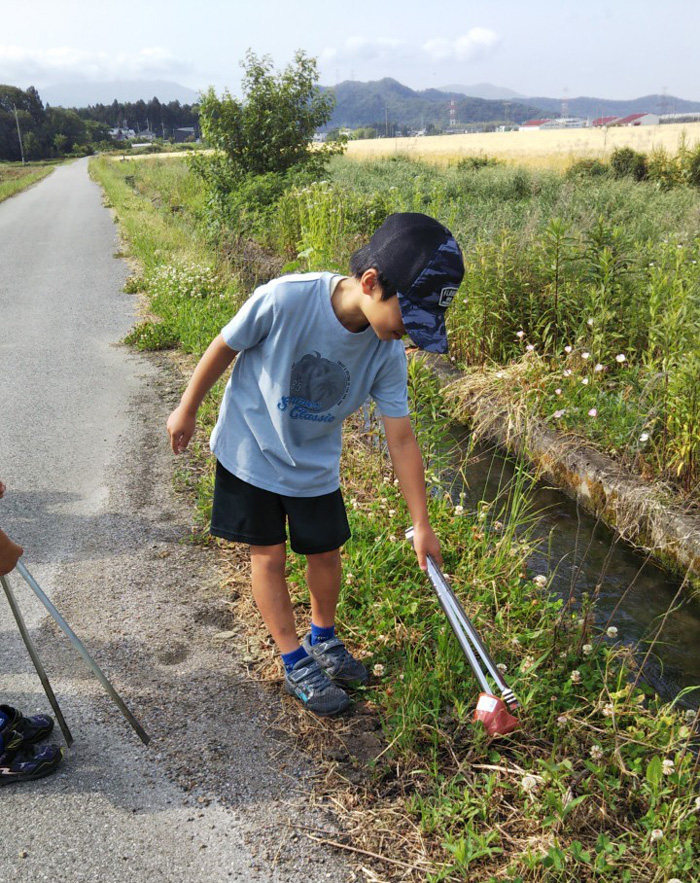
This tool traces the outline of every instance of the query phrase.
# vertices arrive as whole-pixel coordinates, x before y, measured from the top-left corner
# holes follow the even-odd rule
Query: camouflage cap
[[[389,216],[371,238],[369,244],[374,264],[397,290],[401,313],[407,333],[416,346],[431,352],[447,353],[447,338],[445,324],[445,311],[453,299],[464,276],[463,255],[449,230],[433,218],[420,213],[397,213]]]

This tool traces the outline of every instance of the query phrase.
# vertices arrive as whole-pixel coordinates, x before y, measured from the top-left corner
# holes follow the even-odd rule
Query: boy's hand
[[[24,551],[22,547],[15,543],[0,529],[0,575],[4,576],[12,571]]]
[[[426,556],[429,555],[434,559],[438,567],[442,567],[443,561],[441,553],[439,540],[431,527],[428,525],[424,527],[414,526],[413,544],[418,560],[419,565],[422,570],[427,570],[427,563]]]
[[[167,421],[166,427],[170,437],[171,447],[174,453],[178,454],[184,451],[187,447],[194,433],[196,424],[196,414],[194,414],[180,405],[172,412]]]

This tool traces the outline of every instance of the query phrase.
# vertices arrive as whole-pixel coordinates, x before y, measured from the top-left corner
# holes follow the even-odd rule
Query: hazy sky
[[[168,79],[193,88],[239,89],[240,61],[248,48],[272,56],[277,67],[283,67],[299,48],[318,58],[322,84],[331,85],[346,79],[368,81],[390,76],[415,89],[487,82],[531,96],[629,98],[664,91],[685,99],[700,100],[700,66],[697,62],[700,6],[697,0],[483,0],[352,0],[348,4],[324,0],[185,0],[124,0],[104,5],[94,0],[34,0],[30,3],[0,0],[0,84],[40,87],[82,79]]]

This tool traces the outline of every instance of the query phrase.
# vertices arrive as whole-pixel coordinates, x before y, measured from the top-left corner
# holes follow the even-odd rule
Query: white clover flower
[[[590,327],[592,327],[594,323],[594,319],[593,318],[589,318],[587,321],[587,325]]]
[[[620,353],[615,357],[616,361],[620,364],[624,363],[626,361],[626,357],[624,354]]]
[[[383,676],[385,669],[383,664],[378,663],[373,666],[373,675],[377,677]]]
[[[520,646],[520,639],[516,636],[511,639],[511,643],[515,646]]]
[[[392,534],[392,535],[389,536],[389,541],[392,542],[397,542],[398,539],[397,536]]]
[[[390,509],[388,510],[388,514],[391,518],[392,517],[396,514],[396,510],[394,509]]]
[[[507,670],[507,666],[503,663],[497,663],[496,667],[501,673],[505,673]]]
[[[495,374],[496,378],[502,378],[505,376],[505,372],[501,370],[500,370]]]
[[[662,771],[663,775],[668,776],[672,775],[675,771],[675,767],[673,759],[664,759],[662,763]]]
[[[544,574],[539,574],[533,577],[533,582],[540,587],[544,587],[547,582],[547,578]]]
[[[700,796],[696,797],[694,803],[696,811],[700,811]]]
[[[693,709],[687,709],[685,713],[685,718],[688,723],[694,722],[697,712]]]
[[[670,878],[672,879],[668,880],[668,883],[682,883],[682,881],[680,879],[676,878]]]
[[[526,351],[530,352],[534,351],[535,348],[533,344],[528,344],[526,347]]]
[[[618,631],[617,627],[613,626],[611,626],[606,629],[606,635],[610,638],[616,638],[618,635]]]
[[[464,512],[464,507],[461,505],[456,505],[453,510],[455,515],[462,515]]]
[[[567,345],[564,347],[564,351],[568,354],[570,354],[572,351],[572,347],[571,345]]]
[[[568,723],[568,719],[566,715],[559,715],[556,720],[557,726],[561,728],[565,727]]]
[[[346,584],[351,585],[354,583],[355,579],[354,575],[351,571],[346,574],[345,580]]]
[[[584,377],[583,379],[582,377],[581,383],[584,385],[588,385],[589,383],[590,382],[588,377]]]
[[[597,363],[594,368],[595,373],[599,373],[604,370],[603,366],[601,363]]]
[[[519,330],[516,334],[517,338],[518,337],[521,341],[525,335],[525,333],[523,330]]]
[[[650,838],[651,842],[655,842],[663,839],[664,834],[661,829],[653,829],[650,834]]]
[[[553,415],[555,419],[559,419],[566,413],[565,409],[560,409],[555,411]]]
[[[568,377],[572,375],[572,370],[570,369],[565,369],[563,372],[563,376]]]
[[[588,643],[583,645],[582,650],[582,651],[585,656],[589,656],[593,651],[593,646]]]
[[[573,670],[570,674],[570,678],[573,684],[578,684],[581,682],[581,674],[579,670]]]
[[[504,526],[502,522],[498,521],[494,521],[492,526],[495,531],[502,531]]]
[[[649,437],[649,433],[645,432],[643,432],[640,436],[639,440],[644,443],[644,442],[648,441]]]
[[[612,703],[607,703],[603,708],[603,715],[607,717],[612,717],[614,713],[614,707]]]
[[[583,360],[588,360],[590,357],[590,353],[586,351],[582,352],[581,356]]]
[[[561,388],[557,388],[554,390],[555,394],[555,395],[559,396],[562,394],[562,390]]]
[[[593,418],[597,417],[598,412],[596,408],[591,408],[588,412],[588,416],[589,416]]]
[[[523,791],[527,793],[532,793],[537,789],[538,785],[537,779],[531,775],[525,775],[521,780],[520,784]]]
[[[590,754],[591,758],[595,761],[599,761],[604,757],[604,752],[602,748],[598,745],[593,745],[590,750]]]

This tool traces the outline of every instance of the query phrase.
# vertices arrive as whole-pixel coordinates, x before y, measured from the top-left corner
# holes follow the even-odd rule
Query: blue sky
[[[417,0],[356,0],[342,5],[328,0],[303,0],[299,6],[287,0],[175,0],[168,2],[125,0],[104,6],[92,0],[34,0],[31,4],[3,1],[0,19],[0,83],[39,87],[79,80],[170,79],[192,88],[239,89],[240,62],[248,48],[271,56],[279,68],[288,62],[298,48],[318,58],[322,84],[331,85],[346,79],[368,81],[390,76],[415,89],[487,82],[531,96],[625,98],[660,92],[700,101],[697,36],[700,31],[700,4],[691,0],[606,0],[531,0],[431,1]]]

